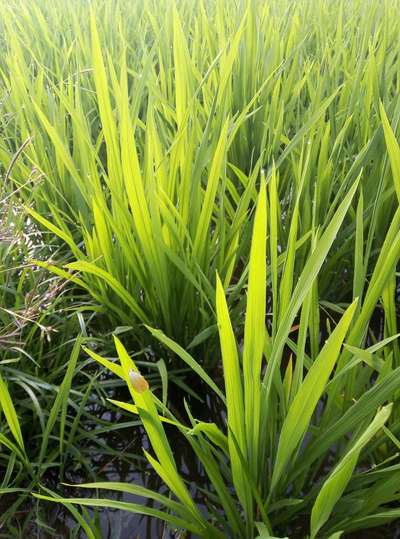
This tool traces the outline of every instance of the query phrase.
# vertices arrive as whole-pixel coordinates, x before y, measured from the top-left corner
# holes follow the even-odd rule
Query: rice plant
[[[149,329],[155,337],[165,344],[193,368],[208,386],[215,399],[221,399],[226,410],[226,425],[197,421],[186,406],[187,421],[177,418],[155,395],[119,340],[115,338],[120,364],[112,362],[87,349],[89,355],[127,383],[134,403],[115,401],[111,403],[140,416],[152,446],[144,454],[170,490],[170,496],[164,496],[138,485],[118,483],[98,483],[81,485],[85,488],[107,488],[130,493],[155,501],[158,507],[101,499],[57,499],[61,503],[112,507],[164,519],[171,527],[187,530],[201,537],[269,537],[276,536],[339,537],[345,532],[379,525],[399,517],[399,507],[390,505],[399,498],[398,453],[387,458],[387,445],[400,444],[395,434],[400,426],[395,409],[400,382],[399,367],[394,365],[390,344],[399,335],[394,335],[362,350],[363,339],[359,330],[371,291],[367,292],[362,306],[356,298],[345,310],[312,361],[305,353],[304,336],[298,340],[294,355],[286,359],[282,352],[297,313],[301,313],[303,334],[307,332],[307,324],[315,279],[356,192],[359,182],[355,183],[335,213],[329,226],[320,236],[290,297],[289,306],[278,326],[275,337],[265,329],[266,299],[267,200],[265,183],[262,183],[255,216],[249,265],[244,336],[243,345],[239,347],[236,341],[221,280],[217,277],[216,301],[217,319],[223,367],[224,388],[223,392],[188,353],[158,330]],[[202,492],[207,514],[195,505],[175,463],[172,446],[165,433],[164,424],[172,425],[186,438],[209,480],[209,488]],[[37,494],[39,498],[53,498]],[[357,398],[346,398],[349,393]]]
[[[215,271],[228,289],[228,303],[234,305],[243,285],[237,278],[249,258],[249,217],[254,206],[257,179],[264,168],[268,181],[276,168],[276,211],[271,228],[280,257],[274,254],[267,277],[276,298],[276,283],[290,236],[290,223],[296,221],[299,250],[294,267],[295,281],[299,276],[312,241],[311,228],[327,226],[344,193],[363,169],[361,203],[366,243],[361,267],[356,268],[360,283],[369,274],[396,208],[399,189],[393,187],[388,158],[382,155],[385,140],[381,125],[380,100],[395,132],[398,124],[398,41],[397,2],[286,2],[181,2],[143,0],[130,7],[123,1],[85,3],[78,1],[30,4],[22,0],[3,5],[1,79],[3,89],[0,157],[9,158],[23,142],[32,138],[15,167],[12,178],[17,186],[23,185],[34,167],[43,177],[30,210],[32,216],[67,246],[67,259],[48,263],[57,274],[71,278],[89,292],[113,325],[133,326],[132,336],[143,345],[149,343],[142,322],[158,327],[184,346],[213,334],[213,340],[193,352],[204,358],[215,348],[214,304]],[[351,291],[356,218],[352,212],[332,251],[317,286],[324,300],[341,302]],[[40,28],[40,32],[26,32],[25,28]]]
[[[398,267],[400,255],[399,0],[197,0],[90,0],[0,1],[0,162],[2,205],[0,220],[0,375],[2,495],[23,493],[6,517],[34,491],[36,499],[57,500],[68,508],[90,539],[103,533],[84,507],[116,508],[164,520],[169,527],[202,537],[245,537],[335,538],[399,519],[399,423]],[[167,493],[120,482],[94,482],[89,459],[81,456],[87,440],[109,456],[118,453],[85,431],[85,420],[102,432],[108,427],[86,409],[91,399],[102,406],[112,390],[112,404],[135,417],[125,424],[144,427],[150,444],[145,456],[167,488]],[[127,492],[146,500],[141,504],[105,498],[67,498],[63,490],[46,483],[46,470],[55,467],[61,482],[70,455],[87,471],[86,488]],[[175,454],[173,439],[175,433],[189,448],[205,482],[188,485]],[[198,419],[189,398],[203,399],[203,390],[222,412],[216,417]],[[113,332],[119,361],[110,358],[108,338]],[[81,343],[99,366],[79,355]],[[34,435],[29,440],[24,434],[34,417]],[[83,333],[71,351],[70,346],[78,333]],[[47,393],[58,396],[49,405]],[[32,250],[31,238],[41,245]]]

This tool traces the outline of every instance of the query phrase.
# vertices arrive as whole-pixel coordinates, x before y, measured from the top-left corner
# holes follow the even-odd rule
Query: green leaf
[[[24,441],[23,440],[20,423],[10,394],[7,386],[0,373],[0,406],[4,414],[9,428],[20,449],[25,453]]]
[[[399,202],[400,202],[400,147],[393,132],[388,119],[384,107],[381,101],[379,105],[380,109],[380,113],[384,132],[386,144],[388,152],[392,170],[393,180],[395,188]]]
[[[363,448],[375,435],[384,425],[391,413],[392,407],[392,403],[381,409],[376,415],[372,422],[345,455],[324,483],[314,503],[311,514],[311,539],[315,538],[322,527],[327,521],[335,505],[342,495],[351,478],[359,457],[360,453]]]
[[[309,427],[312,416],[321,397],[338,358],[344,340],[351,323],[357,304],[357,300],[349,306],[312,365],[292,402],[282,427],[272,479],[271,490],[275,488],[279,481],[285,468],[289,462],[293,453]]]

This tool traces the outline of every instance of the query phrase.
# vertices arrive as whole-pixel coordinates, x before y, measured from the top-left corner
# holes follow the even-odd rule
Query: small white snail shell
[[[143,393],[149,389],[149,385],[145,378],[138,372],[131,370],[130,369],[129,375],[130,381],[134,390],[139,393]]]

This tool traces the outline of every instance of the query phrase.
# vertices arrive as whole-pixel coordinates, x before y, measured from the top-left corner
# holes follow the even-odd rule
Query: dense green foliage
[[[21,494],[3,519],[14,533],[12,513],[34,495],[55,499],[59,487],[45,491],[50,467],[62,481],[66,464],[79,465],[91,481],[89,448],[113,456],[113,448],[95,435],[107,425],[88,409],[88,404],[105,406],[104,397],[123,395],[113,404],[140,417],[120,419],[124,426],[144,425],[152,450],[145,455],[170,492],[168,497],[138,486],[107,483],[108,490],[125,491],[153,500],[162,509],[112,500],[74,499],[81,506],[115,507],[156,517],[203,537],[340,537],[340,533],[384,524],[399,518],[400,476],[400,352],[398,343],[397,268],[400,256],[400,83],[399,0],[196,0],[92,0],[0,1],[0,167],[1,179],[0,252],[0,401],[1,409],[0,494]],[[165,422],[173,425],[190,446],[194,458],[207,478],[207,486],[198,485],[206,509],[196,506],[176,460]],[[223,409],[221,417],[200,421],[171,392],[171,386],[192,397],[197,392],[190,385],[197,377]],[[97,523],[62,497],[89,537],[102,537]],[[139,365],[152,390],[136,391],[129,372]],[[102,358],[113,354],[111,334],[119,334],[129,352],[116,340],[120,364]]]

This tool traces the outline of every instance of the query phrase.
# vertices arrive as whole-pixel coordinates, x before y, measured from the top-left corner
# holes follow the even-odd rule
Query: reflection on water
[[[138,484],[168,496],[168,490],[151,467],[143,457],[143,449],[150,450],[149,442],[143,428],[139,426],[102,433],[104,445],[116,451],[114,455],[101,454],[97,449],[91,456],[92,474],[69,473],[66,481],[73,483],[93,481],[112,481]],[[163,522],[153,518],[117,510],[100,508],[96,510],[102,539],[152,539],[156,538],[171,539],[191,538],[190,534],[183,535],[181,531],[169,530]],[[193,458],[193,452],[184,437],[173,427],[166,424],[165,429],[173,450],[178,469],[188,485],[193,498],[200,508],[204,507],[201,494],[195,486],[208,487],[206,478],[198,461]],[[204,387],[193,387],[199,382],[193,382],[192,386],[199,395],[206,395],[202,401],[179,393],[179,397],[171,406],[179,410],[185,409],[179,400],[185,397],[194,416],[199,419],[221,423],[224,417],[216,399],[205,393]],[[76,523],[65,508],[60,505],[49,504],[46,524],[55,531],[50,534],[44,533],[40,538],[68,538],[76,527]],[[53,490],[67,497],[96,497],[116,499],[140,504],[151,503],[137,496],[102,490],[98,492],[86,489],[63,487],[55,484],[58,478],[54,477]],[[106,421],[111,427],[128,419],[118,412],[107,410],[100,410],[97,402],[96,409],[89,410],[91,414],[101,416],[102,422]],[[123,394],[113,398],[124,400],[129,398],[121,389]],[[82,531],[76,538],[84,539],[85,535]],[[90,516],[94,515],[93,510],[89,510]]]

